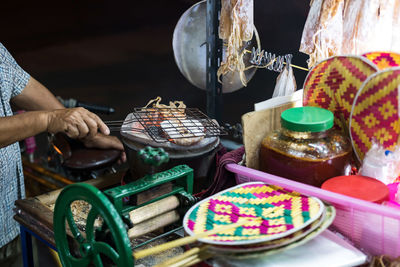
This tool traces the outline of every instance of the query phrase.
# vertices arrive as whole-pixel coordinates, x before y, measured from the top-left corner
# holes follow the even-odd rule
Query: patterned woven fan
[[[400,67],[380,71],[366,80],[356,97],[353,104],[350,122],[350,131],[353,147],[359,160],[362,161],[366,152],[371,148],[373,139],[375,140],[386,148],[390,150],[394,145],[398,144],[400,129],[399,107],[398,103],[399,99],[400,73]]]
[[[393,67],[400,66],[400,54],[395,53],[391,52],[371,52],[361,55],[365,57],[371,61],[381,70]]]
[[[337,56],[326,59],[320,62],[311,69],[306,78],[304,85],[303,105],[316,106],[324,108],[333,112],[335,117],[335,124],[336,128],[347,131],[351,109],[355,95],[362,84],[369,76],[377,71],[377,69],[374,64],[365,58],[356,56]]]
[[[320,217],[325,207],[320,200],[275,186],[267,185],[263,183],[247,183],[232,188],[219,193],[204,200],[198,203],[187,212],[184,218],[183,225],[187,233],[191,235],[209,231],[215,228],[238,222],[238,220],[256,218],[240,227],[234,228],[206,238],[200,239],[201,242],[222,245],[239,245],[254,244],[276,239],[289,235],[306,227]]]
[[[296,241],[284,246],[267,250],[255,252],[245,253],[225,254],[223,256],[224,258],[228,258],[240,260],[245,260],[256,259],[262,257],[266,257],[278,253],[289,250],[302,245],[310,241],[319,235],[324,231],[332,224],[334,219],[336,215],[336,211],[334,207],[327,205],[325,210],[326,212],[326,216],[321,225],[316,229],[304,237]]]
[[[220,253],[243,253],[250,252],[263,251],[287,245],[296,241],[302,238],[310,233],[320,226],[325,219],[325,213],[324,211],[320,218],[319,218],[309,225],[304,228],[289,235],[281,238],[253,245],[240,245],[236,246],[218,245],[214,245],[210,246],[210,250],[216,251]]]

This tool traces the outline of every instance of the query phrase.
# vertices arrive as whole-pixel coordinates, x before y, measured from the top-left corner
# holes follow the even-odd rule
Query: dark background
[[[179,71],[174,60],[172,48],[172,36],[174,28],[181,15],[197,1],[183,0],[166,1],[160,0],[145,1],[123,0],[116,1],[106,0],[52,1],[48,0],[26,1],[1,1],[0,40],[14,56],[20,65],[55,94],[64,98],[75,98],[81,101],[113,106],[116,110],[115,115],[101,116],[105,119],[123,119],[134,107],[143,106],[149,100],[158,96],[163,97],[163,103],[172,100],[182,100],[190,107],[197,107],[206,112],[206,93],[190,84]],[[292,63],[306,67],[307,56],[298,51],[303,28],[309,8],[309,0],[255,0],[255,24],[259,32],[263,49],[278,54],[292,53],[294,57]],[[253,103],[270,98],[278,73],[259,69],[247,87],[235,92],[223,95],[222,122],[238,123],[242,114],[253,110]],[[295,69],[298,89],[302,87],[306,72]]]

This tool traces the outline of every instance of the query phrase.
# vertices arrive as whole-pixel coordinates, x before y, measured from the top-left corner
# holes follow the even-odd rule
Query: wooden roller
[[[129,216],[131,221],[134,225],[138,224],[149,219],[165,213],[179,207],[179,201],[177,197],[175,196],[170,196],[160,200],[144,206],[136,209],[129,212]]]
[[[128,230],[128,234],[129,238],[136,238],[140,236],[158,229],[173,223],[179,220],[179,213],[175,210],[179,205],[179,199],[175,196],[170,196],[165,198],[134,210],[129,213],[130,219],[134,226],[134,227]]]
[[[143,235],[151,232],[160,228],[171,224],[179,220],[180,217],[178,212],[176,210],[172,210],[172,211],[167,212],[149,220],[140,223],[136,225],[132,228],[128,230],[128,237],[131,239],[136,238]]]

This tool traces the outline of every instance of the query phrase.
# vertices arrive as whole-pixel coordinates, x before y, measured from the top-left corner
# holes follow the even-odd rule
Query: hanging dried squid
[[[254,26],[253,13],[253,0],[221,0],[221,10],[219,32],[219,37],[223,40],[226,51],[220,66],[217,72],[218,79],[221,83],[221,76],[228,74],[230,72],[238,72],[242,83],[245,87],[247,84],[247,80],[244,72],[246,69],[243,58],[245,51],[244,47],[246,42],[251,40],[253,37]]]
[[[345,3],[345,0],[312,0],[308,17],[304,29],[300,47],[300,51],[309,55],[310,56],[308,66],[311,67],[321,60],[340,53],[342,47],[343,33],[343,11]]]
[[[346,54],[353,54],[360,55],[368,52],[377,51],[390,51],[400,53],[400,38],[397,36],[400,31],[400,0],[312,0],[310,3],[310,10],[304,28],[300,46],[300,51],[309,55],[309,68],[319,61],[331,56]]]

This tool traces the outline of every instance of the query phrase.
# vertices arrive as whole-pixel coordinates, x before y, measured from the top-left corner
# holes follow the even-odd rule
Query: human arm
[[[3,147],[26,138],[46,131],[52,133],[65,132],[70,138],[84,138],[88,140],[99,134],[109,135],[109,128],[94,114],[82,108],[74,108],[72,109],[60,109],[48,111],[33,111],[6,117],[0,117],[0,147]],[[99,128],[100,133],[97,132]]]
[[[0,147],[6,146],[10,144],[45,131],[52,133],[63,132],[72,138],[80,138],[87,147],[111,148],[123,151],[123,147],[121,143],[116,137],[108,136],[109,132],[107,127],[98,116],[82,108],[66,109],[54,96],[48,89],[33,78],[20,67],[4,46],[0,42],[0,59],[1,73],[5,78],[1,80],[1,90],[0,100],[6,102],[4,109],[7,115],[0,116]],[[21,109],[27,110],[28,112],[12,116],[7,106],[9,102]],[[124,159],[124,152],[120,157]]]
[[[29,112],[6,117],[0,117],[0,147],[4,147],[16,142],[24,139],[31,136],[38,134],[47,130],[47,120],[45,112],[39,111]]]
[[[109,129],[101,120],[98,116],[82,108],[65,109],[62,105],[47,88],[31,77],[22,92],[11,99],[13,104],[25,110],[32,111],[12,116],[0,118],[0,147],[5,146],[18,141],[45,131],[52,133],[63,132],[72,138],[82,138],[84,143],[88,143],[92,147],[96,147],[97,142],[101,148],[113,148],[123,150],[122,144],[113,137],[106,137],[109,133]]]
[[[32,77],[31,76],[28,82],[22,92],[18,95],[12,98],[11,101],[13,104],[24,110],[29,111],[48,110],[63,109],[65,108],[49,90],[42,84]]]

